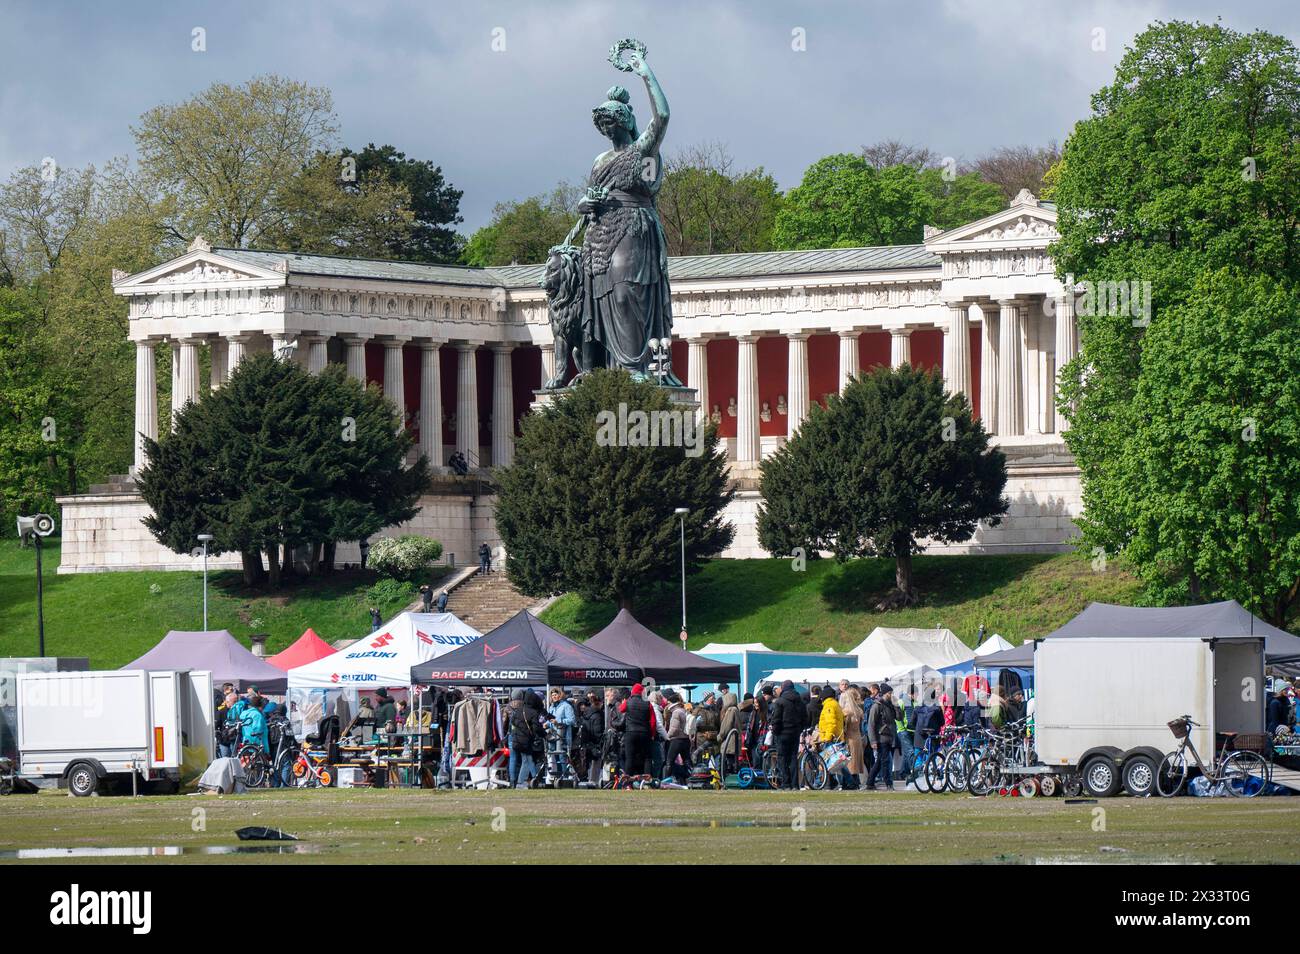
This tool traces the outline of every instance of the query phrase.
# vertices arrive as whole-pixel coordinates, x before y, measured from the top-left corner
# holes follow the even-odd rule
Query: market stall
[[[211,672],[214,687],[231,682],[240,693],[255,685],[261,693],[280,694],[286,689],[286,674],[244,647],[226,630],[212,631],[170,631],[154,648],[120,668],[127,670],[206,670]]]
[[[622,608],[612,621],[584,644],[588,648],[639,666],[647,677],[654,679],[659,685],[696,685],[726,682],[733,686],[739,685],[740,668],[738,664],[718,661],[680,649],[639,623],[628,610]]]
[[[938,672],[949,666],[969,663],[975,654],[948,629],[887,628],[878,626],[869,636],[842,657],[820,657],[817,664],[776,669],[761,679],[762,682],[779,683],[787,679],[797,684],[817,685],[837,684],[842,678],[859,685],[881,681],[909,680],[918,684],[932,680]],[[857,660],[842,668],[829,665],[832,658],[836,660]]]
[[[313,629],[308,628],[296,641],[284,650],[267,658],[267,662],[279,669],[286,671],[318,660],[334,654],[337,650],[317,635]]]

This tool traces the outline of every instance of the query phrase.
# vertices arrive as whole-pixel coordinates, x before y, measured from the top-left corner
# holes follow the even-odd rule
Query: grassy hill
[[[688,581],[688,621],[692,648],[710,641],[742,642],[761,641],[774,648],[813,651],[850,649],[877,625],[950,628],[970,644],[980,623],[1015,642],[1051,631],[1092,601],[1134,602],[1140,589],[1137,580],[1114,566],[1097,574],[1083,555],[1020,555],[996,556],[923,556],[916,560],[915,571],[923,602],[907,610],[885,614],[871,608],[893,585],[893,563],[887,560],[860,560],[841,565],[825,560],[808,562],[806,571],[796,573],[788,560],[713,561]],[[202,579],[196,572],[131,572],[57,576],[58,541],[45,550],[46,654],[88,656],[96,669],[122,666],[150,648],[170,629],[201,628]],[[245,589],[237,571],[210,573],[210,627],[228,629],[246,644],[252,633],[269,633],[268,652],[284,648],[310,626],[328,641],[369,632],[367,591],[375,582],[374,573],[349,572],[291,585],[275,596]],[[0,541],[0,657],[36,654],[34,553],[11,540]],[[567,595],[545,613],[545,621],[575,638],[586,638],[610,621],[616,608]],[[638,618],[665,637],[675,639],[680,627],[679,588],[668,586],[635,608]],[[385,617],[398,612],[413,594],[378,604]]]
[[[58,540],[47,542],[44,553],[46,655],[89,656],[93,668],[118,668],[154,646],[169,629],[202,629],[202,573],[193,572],[130,572],[57,576],[59,547]],[[367,591],[376,581],[375,573],[351,571],[286,587],[282,594],[270,595],[246,590],[236,570],[209,573],[209,627],[229,630],[247,646],[251,633],[269,633],[268,654],[282,650],[311,626],[326,641],[360,636],[369,632]],[[0,656],[33,656],[37,654],[35,556],[32,548],[20,548],[15,539],[0,540]],[[378,607],[387,619],[415,597],[413,589],[407,596],[379,602]]]
[[[1141,588],[1136,578],[1111,564],[1098,574],[1084,555],[1071,553],[986,556],[919,556],[915,561],[915,579],[922,596],[920,604],[902,611],[879,613],[873,607],[893,586],[894,562],[883,558],[838,564],[830,560],[809,561],[805,572],[794,571],[789,560],[714,561],[687,582],[688,649],[710,642],[763,642],[773,648],[802,651],[848,650],[877,626],[948,628],[972,646],[980,623],[1014,643],[1045,634],[1068,620],[1092,601],[1133,603]],[[589,603],[570,593],[554,603],[542,617],[553,627],[581,639],[607,624],[616,611],[612,604]],[[639,620],[660,634],[674,640],[680,629],[680,589],[670,586],[633,609]]]

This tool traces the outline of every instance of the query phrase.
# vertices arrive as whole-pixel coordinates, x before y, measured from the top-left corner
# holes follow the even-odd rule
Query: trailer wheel
[[[1083,784],[1080,776],[1076,773],[1072,773],[1061,777],[1061,792],[1063,797],[1070,799],[1078,798],[1082,795],[1083,789]]]
[[[72,795],[79,797],[86,797],[97,793],[100,787],[100,780],[93,766],[85,762],[80,762],[73,765],[67,773],[68,788]]]
[[[1122,781],[1124,789],[1129,795],[1136,797],[1148,797],[1155,794],[1155,783],[1156,767],[1154,761],[1145,755],[1137,755],[1128,759],[1124,764],[1122,772]]]
[[[1084,765],[1082,773],[1084,787],[1091,796],[1100,798],[1113,796],[1119,790],[1121,782],[1120,775],[1113,759],[1106,756],[1095,756]]]

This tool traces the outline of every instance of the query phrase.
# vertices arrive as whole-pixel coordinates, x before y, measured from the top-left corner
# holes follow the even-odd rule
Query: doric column
[[[688,339],[687,386],[695,390],[698,403],[696,418],[697,426],[708,421],[710,411],[708,389],[707,338],[700,337]]]
[[[946,389],[950,392],[964,394],[975,404],[976,396],[972,395],[972,372],[970,342],[969,304],[963,301],[949,303],[949,321],[944,333],[943,369]]]
[[[757,468],[760,459],[759,402],[758,386],[757,335],[739,335],[738,339],[739,345],[737,393],[737,425],[736,462],[741,469]]]
[[[996,435],[999,379],[998,356],[999,324],[997,306],[991,302],[980,302],[982,318],[981,351],[981,385],[979,399],[980,415],[983,426],[987,433]]]
[[[462,342],[456,344],[458,360],[456,427],[456,446],[471,466],[480,466],[478,441],[479,423],[477,400],[476,343]]]
[[[541,379],[543,386],[555,376],[555,347],[554,342],[541,344],[539,347],[541,352],[542,370],[542,374]]]
[[[228,371],[227,342],[225,338],[217,337],[209,340],[210,368],[209,382],[211,390],[216,391],[227,379]]]
[[[492,466],[507,466],[513,461],[514,437],[514,408],[511,352],[513,345],[509,343],[496,343],[492,348],[494,360],[493,365],[492,457]]]
[[[787,422],[787,438],[793,438],[797,430],[809,415],[810,397],[808,343],[809,334],[805,332],[790,332],[786,334],[788,345]]]
[[[407,339],[398,337],[383,340],[384,352],[384,380],[383,384],[384,396],[396,406],[399,422],[399,431],[404,428],[406,419],[405,404],[403,346]]]
[[[1078,339],[1074,289],[1068,286],[1056,301],[1055,316],[1055,376],[1059,386],[1061,369],[1078,355]],[[1058,434],[1063,430],[1066,423],[1053,401],[1053,419],[1055,423],[1054,429]]]
[[[442,425],[439,341],[425,340],[420,343],[421,353],[421,379],[419,421],[419,451],[428,457],[431,466],[438,467],[444,465],[442,446]]]
[[[998,301],[999,311],[997,433],[1006,437],[1024,434],[1024,400],[1023,337],[1022,328],[1023,306],[1013,299],[1003,299]]]
[[[156,367],[154,345],[150,340],[136,342],[135,424],[135,444],[134,469],[137,473],[145,464],[144,443],[145,437],[156,441],[158,434]]]
[[[305,334],[299,337],[299,351],[305,350],[305,369],[312,374],[320,374],[326,369],[328,362],[327,340],[326,336],[318,334]]]
[[[367,336],[352,335],[345,337],[346,347],[346,368],[348,376],[358,380],[364,387],[367,380],[365,347],[368,340]]]
[[[245,356],[250,336],[245,334],[225,335],[227,365],[226,380],[228,380]]]
[[[911,363],[911,353],[910,344],[911,328],[896,328],[890,330],[891,344],[891,368],[898,368]]]
[[[839,331],[840,346],[839,351],[839,365],[840,377],[839,392],[843,392],[849,380],[857,376],[859,372],[860,363],[859,352],[859,330],[854,330]]]

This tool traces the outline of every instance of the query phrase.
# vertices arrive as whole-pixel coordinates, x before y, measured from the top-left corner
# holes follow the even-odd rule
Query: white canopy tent
[[[990,636],[974,650],[975,657],[981,657],[995,652],[999,652],[1014,648],[1012,644],[997,633],[990,635]]]
[[[287,675],[289,688],[348,688],[371,689],[409,686],[412,666],[438,657],[480,638],[482,634],[450,613],[427,614],[403,612],[376,631],[334,654],[288,671]]]
[[[791,668],[775,670],[763,681],[779,683],[787,679],[797,683],[816,684],[837,684],[842,678],[858,684],[884,681],[914,673],[925,677],[927,670],[936,671],[952,665],[964,663],[974,658],[974,653],[948,629],[877,628],[862,642],[848,653],[857,656],[857,666],[845,669],[817,668]]]
[[[712,656],[716,654],[737,654],[745,652],[769,652],[773,651],[760,642],[753,643],[710,643],[700,649],[695,651],[697,655]]]

